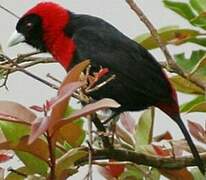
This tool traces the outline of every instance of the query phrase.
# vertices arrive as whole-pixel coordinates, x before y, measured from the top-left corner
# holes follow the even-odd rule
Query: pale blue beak
[[[14,46],[20,43],[25,41],[25,37],[20,33],[19,34],[16,30],[10,37],[7,43],[7,46],[10,47]]]

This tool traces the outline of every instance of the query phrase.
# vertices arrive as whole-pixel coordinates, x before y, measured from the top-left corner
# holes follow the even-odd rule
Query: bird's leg
[[[116,118],[115,117],[117,116],[119,119],[118,115],[121,113],[117,112],[113,112],[113,113],[109,118],[102,122],[103,124],[107,124],[109,122],[113,119],[115,118],[115,122],[116,122]]]
[[[111,142],[113,146],[114,142],[115,135],[116,129],[116,123],[119,119],[119,114],[121,113],[117,112],[113,112],[113,114],[106,120],[101,124],[106,124],[110,122],[111,121],[110,125],[109,126],[110,131],[111,129],[112,135],[112,142]]]
[[[116,131],[116,123],[119,119],[119,118],[118,114],[117,116],[115,116],[111,122],[111,128],[110,126],[112,133],[112,144],[114,144],[115,135]]]

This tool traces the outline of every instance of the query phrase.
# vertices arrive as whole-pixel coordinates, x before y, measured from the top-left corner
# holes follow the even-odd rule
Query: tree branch
[[[127,150],[119,149],[100,149],[102,150],[97,149],[93,149],[93,160],[103,160],[112,159],[118,161],[129,162],[127,161],[140,165],[151,166],[157,168],[174,169],[178,169],[187,167],[192,166],[196,166],[196,162],[192,155],[181,157],[176,158],[172,157],[163,157],[146,154],[144,153]],[[82,165],[88,162],[88,157],[86,157],[78,161],[76,165]],[[201,153],[200,155],[204,162],[206,163],[206,153]]]
[[[176,63],[169,51],[167,47],[162,41],[159,35],[157,30],[146,16],[143,12],[134,1],[135,0],[126,0],[126,1],[130,7],[136,14],[140,19],[146,26],[149,30],[154,39],[158,44],[160,48],[164,54],[166,58],[167,65],[165,67],[169,72],[173,72],[190,81],[199,87],[204,90],[206,89],[206,84],[203,83],[197,80],[182,70],[180,66]]]

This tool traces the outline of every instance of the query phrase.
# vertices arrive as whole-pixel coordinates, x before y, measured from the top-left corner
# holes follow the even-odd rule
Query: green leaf
[[[143,179],[144,175],[145,174],[141,171],[142,170],[134,166],[129,165],[125,166],[127,167],[127,171],[123,172],[120,176],[119,179],[122,180],[138,180]]]
[[[33,174],[35,175],[30,175],[25,179],[30,180],[44,180],[48,179],[37,174]]]
[[[29,134],[30,131],[29,126],[22,124],[10,122],[0,121],[0,126],[2,130],[2,131],[7,139],[7,140],[17,142],[24,136]],[[28,153],[24,152],[15,152],[19,159],[25,164],[28,169],[34,173],[38,173],[44,175],[48,174],[47,173],[48,167],[47,163],[32,155]]]
[[[206,112],[206,105],[205,96],[199,96],[194,99],[182,105],[181,106],[180,108],[181,112]]]
[[[198,83],[203,84],[205,84],[206,80],[206,65],[205,61],[206,51],[200,50],[196,51],[193,51],[191,56],[188,58],[186,58],[184,53],[176,55],[175,56],[177,64],[186,72],[190,75],[191,78],[195,79]]]
[[[190,3],[192,7],[193,8],[199,13],[205,12],[206,10],[206,1],[204,0],[190,0]]]
[[[168,0],[163,0],[164,5],[168,8],[175,12],[181,16],[189,20],[193,19],[194,17],[195,19],[195,14],[189,4],[187,3],[180,2]]]
[[[147,109],[149,110],[144,111],[144,112],[141,116],[138,123],[135,128],[135,132],[134,136],[136,143],[136,148],[137,152],[139,150],[139,146],[149,144],[151,142],[152,138],[153,129],[154,117],[154,109],[152,108]]]
[[[191,56],[188,58],[187,59],[184,53],[183,53],[175,55],[175,58],[178,65],[185,71],[189,73],[190,72],[191,72],[195,65],[205,56],[206,52],[206,51],[202,50],[196,50],[198,51],[193,51]]]
[[[206,29],[206,18],[205,20],[206,16],[205,14],[200,14],[200,15],[192,19],[190,22],[192,25],[199,27],[203,29]]]
[[[205,180],[205,178],[201,173],[198,168],[192,168],[190,172],[191,172],[194,178],[194,180]]]
[[[84,151],[79,148],[75,148],[77,149],[72,149],[65,154],[57,160],[56,167],[56,173],[57,177],[60,177],[64,171],[65,170],[69,169],[73,167],[75,162],[84,157],[88,156],[88,152]]]
[[[148,178],[147,176],[145,179],[146,180],[151,180],[149,179],[156,180],[160,180],[160,173],[158,169],[154,168],[152,168],[150,173]]]
[[[16,154],[18,157],[24,164],[33,174],[37,173],[42,175],[45,176],[47,175],[48,168],[48,164],[45,161],[41,160],[38,158],[29,153],[23,152],[18,152],[20,151],[16,152]]]
[[[30,131],[29,126],[23,124],[10,122],[2,121],[0,121],[0,127],[5,136],[7,140],[17,142],[24,136],[28,135]]]
[[[206,47],[206,38],[194,37],[196,38],[191,38],[188,40],[186,41],[189,42],[194,43],[198,45]]]
[[[193,83],[188,80],[177,75],[178,76],[173,76],[169,79],[171,83],[175,88],[178,91],[183,93],[192,94],[205,94],[205,91]]]
[[[172,43],[177,45],[181,44],[185,42],[193,37],[196,37],[199,33],[198,31],[187,28],[179,28],[179,26],[166,26],[168,27],[160,28],[158,31],[158,33],[161,39],[164,44]],[[148,49],[152,49],[160,47],[156,41],[150,33],[146,33],[135,38],[135,42],[136,41],[144,47]]]

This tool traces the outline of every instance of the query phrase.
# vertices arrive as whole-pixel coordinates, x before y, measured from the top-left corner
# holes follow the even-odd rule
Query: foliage
[[[98,149],[104,149],[102,142],[105,137],[109,139],[109,142],[113,142],[113,148],[121,149],[127,152],[142,153],[157,158],[166,158],[183,157],[183,152],[191,153],[185,140],[174,140],[169,131],[156,137],[153,136],[153,126],[155,119],[155,109],[152,107],[143,112],[138,120],[134,120],[129,113],[125,113],[121,114],[119,123],[116,124],[116,128],[112,135],[108,126],[105,132],[101,132],[95,131],[93,144],[86,146],[89,136],[85,128],[84,123],[92,120],[98,110],[103,110],[107,108],[115,108],[120,107],[118,103],[110,99],[103,99],[94,103],[84,93],[89,87],[93,87],[98,77],[102,78],[100,73],[93,76],[81,72],[87,72],[89,68],[89,61],[86,60],[74,67],[68,74],[61,84],[55,97],[45,102],[43,106],[34,105],[29,108],[15,102],[4,101],[0,101],[0,163],[11,160],[14,154],[19,158],[23,165],[17,169],[13,169],[5,175],[7,180],[17,179],[20,180],[26,177],[29,179],[65,179],[77,173],[81,165],[88,164],[88,155]],[[189,43],[199,45],[200,49],[191,52],[190,58],[184,52],[174,55],[176,62],[187,75],[202,84],[205,84],[206,76],[206,51],[201,49],[206,46],[206,33],[204,32],[206,28],[206,0],[188,0],[188,3],[170,0],[163,0],[165,7],[178,14],[191,24],[191,28],[180,27],[176,25],[171,25],[159,29],[158,33],[164,43],[168,45],[180,46]],[[105,159],[108,161],[94,161],[93,163],[98,165],[100,173],[107,179],[117,179],[121,180],[138,179],[150,179],[159,180],[162,175],[171,179],[205,179],[197,168],[188,169],[186,168],[172,170],[164,168],[157,168],[114,159]],[[206,113],[205,90],[189,78],[185,78],[177,74],[170,77],[170,81],[176,90],[187,95],[192,95],[193,99],[181,105],[181,112],[188,113],[199,112]],[[206,144],[206,131],[201,124],[194,121],[188,121],[188,127],[191,134],[196,140],[203,144]],[[150,34],[144,34],[136,37],[135,40],[146,48],[151,49],[159,48],[158,44]],[[80,109],[73,109],[70,103],[71,97],[77,98],[84,106]],[[5,80],[7,73],[3,67],[0,71],[0,78]],[[25,59],[17,59],[16,62],[25,63]],[[199,152],[205,152],[205,150],[197,145]],[[165,141],[169,142],[171,146],[165,145]],[[31,66],[27,64],[25,68]],[[0,168],[2,177],[3,172]]]

